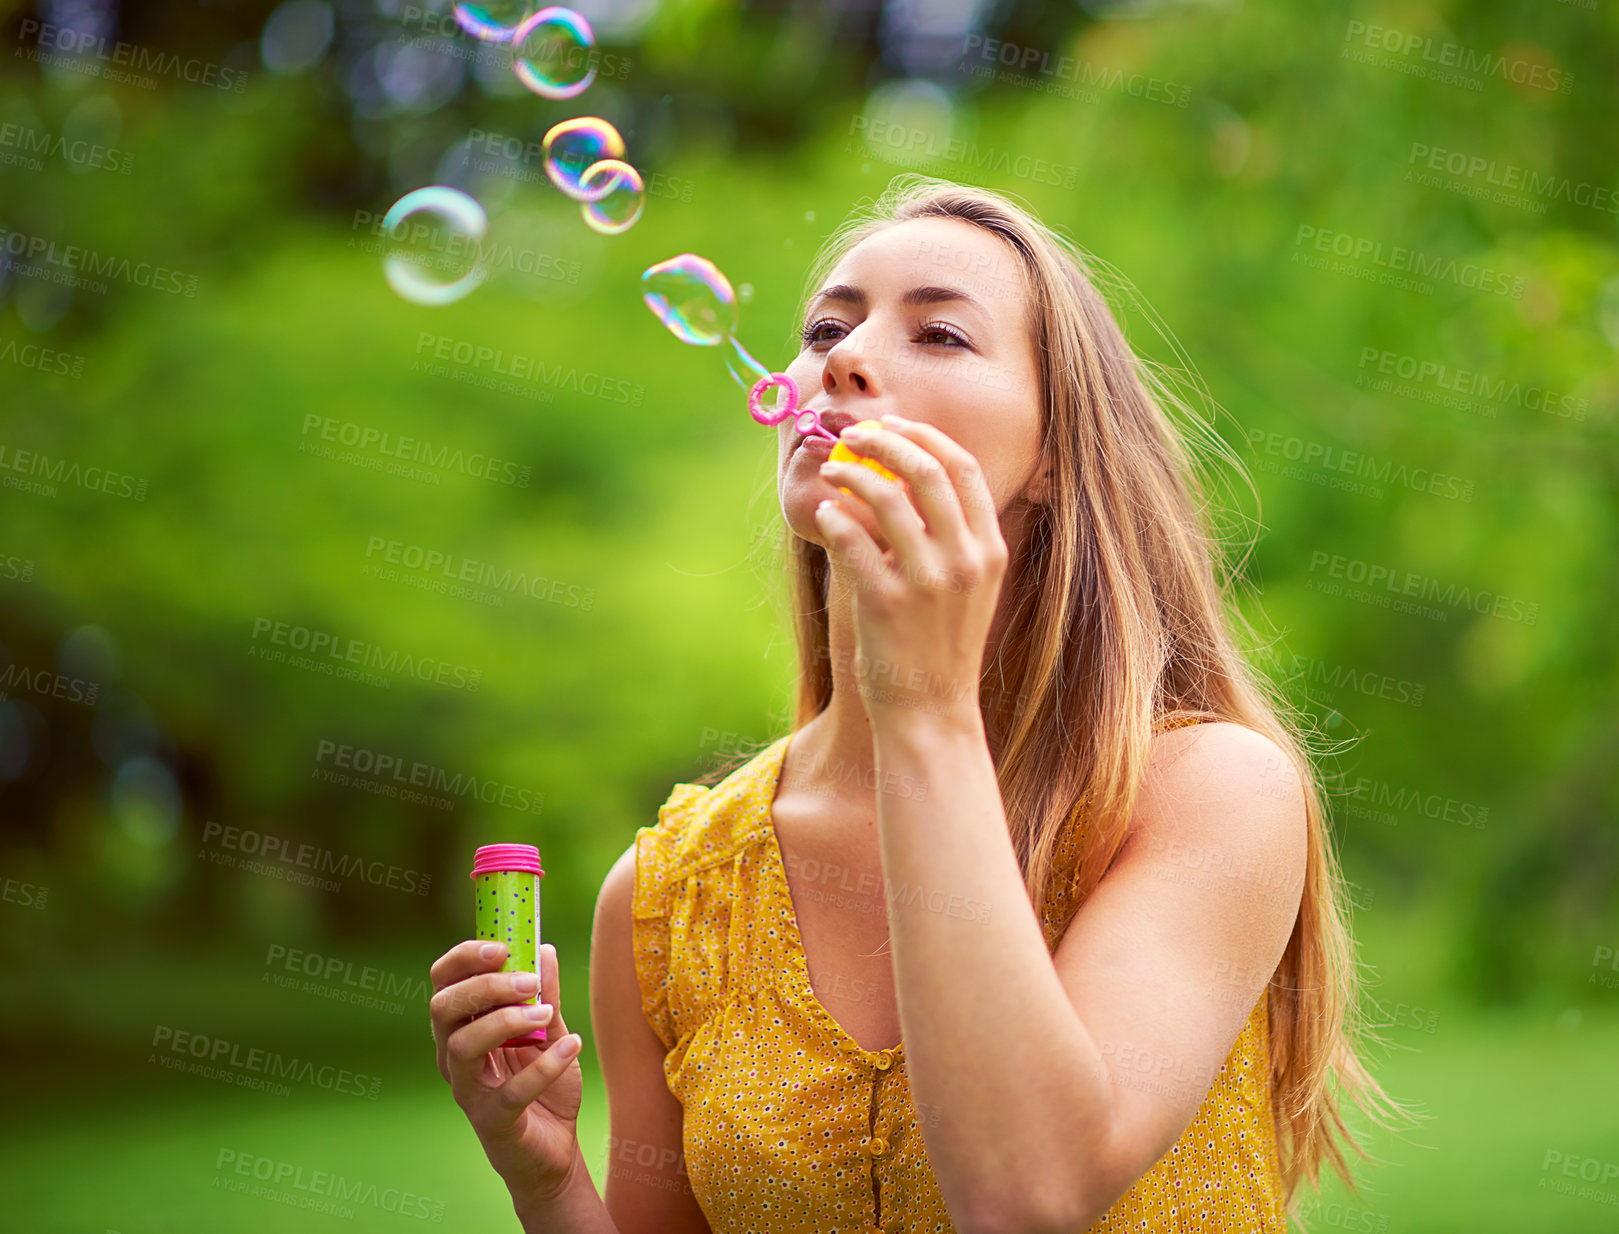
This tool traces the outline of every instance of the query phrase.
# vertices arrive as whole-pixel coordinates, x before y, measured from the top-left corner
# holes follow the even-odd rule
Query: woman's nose
[[[828,394],[838,392],[868,394],[877,392],[877,375],[869,340],[858,338],[858,328],[829,350],[823,372],[823,386]]]

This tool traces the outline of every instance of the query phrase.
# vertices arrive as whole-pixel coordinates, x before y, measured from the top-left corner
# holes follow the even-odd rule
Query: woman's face
[[[799,386],[800,406],[819,410],[822,424],[835,435],[849,424],[891,413],[936,426],[978,459],[999,512],[1025,488],[1038,463],[1041,423],[1038,367],[1029,326],[1029,291],[1021,263],[1009,245],[982,228],[956,219],[928,218],[893,225],[864,240],[843,257],[808,304],[802,349],[786,371]],[[786,524],[801,538],[825,545],[812,513],[820,500],[839,496],[838,488],[818,474],[832,447],[824,438],[800,436],[789,417],[779,427],[778,491]],[[868,505],[857,497],[842,501],[883,546]]]

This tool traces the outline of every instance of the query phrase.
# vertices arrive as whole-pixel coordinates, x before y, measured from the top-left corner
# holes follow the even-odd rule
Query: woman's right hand
[[[582,1071],[576,1060],[581,1039],[569,1034],[560,1012],[560,984],[555,947],[542,944],[540,962],[545,1003],[537,1009],[522,1003],[534,995],[533,974],[499,972],[507,956],[504,944],[468,939],[445,953],[430,968],[434,989],[429,1008],[439,1068],[477,1135],[490,1161],[514,1195],[545,1201],[561,1193],[578,1156],[577,1119],[582,1099]],[[502,1042],[538,1028],[546,1028],[548,1041],[545,1047],[504,1048]]]

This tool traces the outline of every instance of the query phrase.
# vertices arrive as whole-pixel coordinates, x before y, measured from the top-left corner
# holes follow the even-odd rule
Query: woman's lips
[[[831,439],[815,434],[811,434],[802,438],[796,448],[814,453],[824,454],[829,456],[834,443]]]

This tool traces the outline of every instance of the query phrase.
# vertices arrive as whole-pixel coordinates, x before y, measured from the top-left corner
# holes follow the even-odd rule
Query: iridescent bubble
[[[477,0],[469,3],[455,3],[454,10],[456,21],[464,30],[483,41],[505,43],[511,40],[516,30],[530,11],[526,0]]]
[[[612,193],[617,186],[616,177],[605,176],[587,188],[582,183],[587,172],[605,160],[623,160],[626,150],[622,137],[610,122],[596,117],[581,117],[559,123],[551,128],[544,136],[544,164],[548,177],[564,195],[583,203],[598,201]]]
[[[524,19],[512,36],[513,69],[519,80],[532,91],[546,98],[565,99],[576,97],[589,87],[596,74],[593,33],[585,17],[568,8],[554,6],[541,9]]]
[[[655,316],[683,343],[705,346],[717,346],[733,336],[738,326],[737,298],[730,282],[714,263],[695,254],[686,253],[651,266],[642,275],[643,299]]]
[[[722,346],[722,358],[729,373],[745,391],[751,391],[759,380],[772,376],[770,370],[757,361],[735,337],[738,326],[737,296],[729,280],[710,260],[688,252],[650,267],[642,275],[643,299],[651,311],[681,342],[704,346]],[[759,407],[769,413],[785,408],[785,386],[777,386],[760,399]]]
[[[408,192],[387,213],[382,222],[385,243],[390,246],[383,263],[388,284],[404,299],[426,306],[443,306],[464,298],[482,282],[488,272],[482,242],[487,230],[487,217],[481,205],[471,196],[449,186],[435,185]],[[427,216],[407,225],[407,220],[418,214]]]
[[[588,169],[581,181],[582,190],[593,195],[592,200],[581,206],[585,222],[594,230],[603,234],[619,234],[629,229],[639,218],[646,202],[643,179],[633,166],[618,159],[601,160]],[[605,193],[598,197],[594,196],[605,181],[607,187]]]
[[[729,339],[729,345],[723,357],[727,370],[744,390],[749,390],[758,381],[771,375],[770,370],[753,357],[734,336]]]

